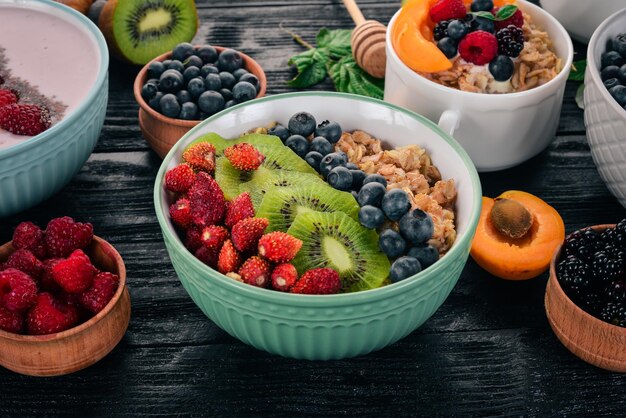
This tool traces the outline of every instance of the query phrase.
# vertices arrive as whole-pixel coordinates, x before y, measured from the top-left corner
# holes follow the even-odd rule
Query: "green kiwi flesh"
[[[288,188],[310,184],[314,184],[327,185],[324,181],[316,175],[294,171],[280,170],[269,170],[264,173],[262,172],[255,175],[250,181],[240,184],[239,189],[239,193],[248,192],[255,208],[259,208],[265,196],[283,188]]]

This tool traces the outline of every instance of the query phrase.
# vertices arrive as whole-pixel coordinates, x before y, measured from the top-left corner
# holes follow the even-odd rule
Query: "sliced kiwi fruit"
[[[240,193],[246,192],[250,193],[251,199],[255,208],[259,208],[265,196],[273,193],[277,190],[308,184],[315,184],[327,185],[324,181],[317,176],[312,174],[293,171],[279,170],[269,170],[266,175],[260,174],[254,176],[250,181],[240,184],[239,189]]]
[[[311,212],[298,213],[287,233],[303,241],[302,247],[292,262],[300,275],[309,269],[329,267],[335,269],[340,275],[343,290],[349,292],[371,289],[380,287],[388,276],[390,268],[389,260],[378,248],[378,234],[373,230],[369,230],[347,215],[341,212]]]
[[[345,213],[353,219],[358,220],[359,205],[352,194],[334,189],[325,183],[306,183],[300,186],[270,189],[265,195],[257,210],[257,216],[269,219],[268,231],[287,231],[298,214],[311,211],[326,212],[332,212],[339,211]]]
[[[230,140],[226,139],[215,133],[209,133],[198,138],[188,145],[186,149],[200,142],[209,142],[213,144],[216,150],[216,156],[222,156],[224,149],[232,145],[240,143],[249,143],[255,146],[264,145],[285,147],[279,137],[271,135],[259,134],[251,133],[253,134],[247,134],[235,139]]]

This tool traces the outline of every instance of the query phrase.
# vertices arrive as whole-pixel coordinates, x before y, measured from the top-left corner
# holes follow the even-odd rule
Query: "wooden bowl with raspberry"
[[[80,249],[69,249],[71,254],[55,255],[42,262],[32,255],[41,248],[24,248],[24,244],[15,238],[0,247],[0,365],[18,373],[35,376],[52,376],[68,374],[90,366],[105,356],[119,343],[126,331],[130,318],[130,297],[126,285],[126,270],[122,258],[113,246],[91,232],[88,243]],[[81,284],[74,272],[82,268],[91,274],[89,285]],[[49,233],[50,225],[43,234]],[[15,332],[5,331],[12,328]]]

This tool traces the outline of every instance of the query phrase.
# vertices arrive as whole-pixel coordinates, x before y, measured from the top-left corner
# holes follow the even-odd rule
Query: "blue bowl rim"
[[[195,269],[206,272],[207,277],[215,277],[222,285],[251,298],[267,302],[306,307],[341,307],[380,300],[403,293],[420,283],[437,277],[439,272],[450,264],[456,258],[469,256],[469,249],[480,215],[482,204],[482,188],[477,171],[470,157],[458,142],[431,121],[423,116],[404,108],[378,99],[347,93],[319,91],[308,91],[277,94],[260,98],[233,106],[207,118],[189,131],[173,146],[163,160],[156,177],[153,198],[158,221],[162,231],[176,246],[180,246],[184,256],[194,265]],[[265,102],[303,96],[320,96],[345,98],[379,104],[410,116],[435,132],[457,152],[467,168],[474,191],[474,200],[467,229],[461,236],[457,236],[454,245],[437,263],[417,274],[402,281],[378,288],[355,292],[330,295],[305,295],[286,293],[252,286],[229,278],[203,263],[186,249],[175,232],[169,229],[160,206],[164,177],[170,161],[188,137],[193,136],[206,124],[228,113],[254,103]]]

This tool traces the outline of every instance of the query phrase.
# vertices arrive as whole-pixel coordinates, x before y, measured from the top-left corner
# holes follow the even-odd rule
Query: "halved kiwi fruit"
[[[257,210],[257,216],[269,219],[268,231],[287,231],[298,214],[311,211],[326,212],[332,212],[339,211],[345,213],[355,220],[358,220],[359,205],[351,194],[337,190],[324,183],[306,183],[300,186],[271,189],[264,197]]]
[[[296,171],[276,170],[270,170],[263,174],[255,175],[250,181],[240,184],[239,189],[239,193],[248,192],[255,208],[259,208],[265,196],[283,188],[289,188],[309,184],[316,184],[327,185],[319,176],[308,173],[304,173]]]
[[[344,291],[355,291],[371,289],[380,287],[389,274],[390,266],[389,260],[378,248],[378,234],[373,230],[366,229],[358,222],[342,212],[304,212],[297,215],[287,233],[303,241],[302,247],[292,262],[300,275],[309,269],[328,267],[335,269],[339,274],[342,281],[342,287]]]

